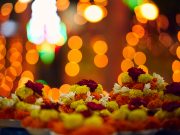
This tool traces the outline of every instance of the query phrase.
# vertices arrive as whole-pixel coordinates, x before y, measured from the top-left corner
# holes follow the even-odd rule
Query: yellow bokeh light
[[[176,82],[180,82],[180,70],[176,70],[173,74],[173,81]]]
[[[25,71],[21,74],[22,79],[24,77],[28,78],[33,81],[34,81],[34,76],[32,72],[27,70]]]
[[[179,59],[180,59],[180,46],[178,46],[176,50],[176,54]]]
[[[11,3],[6,3],[4,4],[3,4],[1,8],[1,12],[2,16],[6,16],[10,15],[11,12],[13,8],[13,4]]]
[[[27,8],[28,4],[27,3],[23,3],[18,1],[17,3],[16,1],[15,8],[15,12],[18,13],[23,13]]]
[[[80,69],[80,68],[78,64],[74,62],[69,62],[71,63],[67,63],[65,67],[65,71],[68,76],[74,77],[75,76],[79,73]]]
[[[180,70],[180,61],[176,60],[174,60],[172,64],[172,69],[174,73],[176,70]]]
[[[81,48],[83,43],[82,39],[78,36],[73,36],[69,38],[68,42],[68,46],[72,49],[80,49]]]
[[[32,1],[33,0],[18,0],[19,2],[24,3],[28,3]]]
[[[32,49],[30,50],[26,53],[26,60],[29,64],[33,64],[32,65],[37,63],[39,59],[39,55],[37,51],[38,50]]]
[[[105,41],[99,40],[100,41],[96,41],[93,46],[93,49],[95,53],[100,54],[105,54],[107,52],[108,48],[108,47]]]
[[[137,34],[133,32],[129,32],[126,36],[126,40],[128,44],[132,46],[136,46],[138,44],[139,40],[138,35]]]
[[[89,6],[85,9],[84,16],[88,21],[94,23],[98,22],[102,20],[104,16],[103,11],[104,10],[100,9],[102,8],[96,5],[93,5]]]
[[[60,88],[60,93],[68,93],[71,86],[72,85],[67,84],[63,84]]]
[[[142,38],[144,36],[145,32],[144,28],[140,25],[135,25],[132,27],[132,31],[137,34],[139,38]]]
[[[146,55],[142,52],[136,52],[135,56],[134,57],[134,62],[138,65],[144,65],[146,61]]]
[[[131,61],[134,57],[135,53],[136,52],[134,48],[129,46],[126,46],[123,50],[123,57],[126,59],[130,59]]]
[[[121,70],[124,72],[126,72],[129,68],[134,67],[134,63],[129,59],[126,59],[122,61],[121,64]]]
[[[140,10],[140,6],[136,6],[134,9],[134,13],[135,11],[137,21],[144,24],[147,23],[148,20],[146,18],[142,18],[144,17],[142,16]]]
[[[180,31],[178,31],[177,36],[179,43],[180,41]]]
[[[148,68],[144,65],[139,65],[138,68],[141,68],[144,72],[148,73]]]
[[[107,66],[108,64],[108,57],[105,55],[96,55],[94,58],[94,62],[95,66],[99,68],[103,68]]]
[[[142,4],[140,7],[140,11],[143,17],[149,20],[155,20],[158,16],[159,12],[158,8],[155,4],[149,3],[144,3],[146,4]]]
[[[25,84],[26,83],[30,80],[33,81],[31,79],[26,77],[22,77],[22,79],[21,77],[18,83],[18,88],[23,87]]]
[[[87,7],[91,5],[91,3],[89,2],[78,2],[77,7],[77,12],[78,14],[83,16],[84,12]]]
[[[68,60],[71,62],[79,63],[82,59],[82,55],[81,51],[77,50],[78,49],[74,49],[70,51],[69,50],[68,56]]]

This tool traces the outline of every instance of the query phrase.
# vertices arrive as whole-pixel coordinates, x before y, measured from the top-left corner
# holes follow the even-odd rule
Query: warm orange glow
[[[48,98],[48,94],[50,90],[50,87],[48,85],[44,85],[44,88],[42,89],[43,91],[43,96],[46,98]]]
[[[77,5],[77,12],[78,14],[83,16],[84,12],[87,7],[91,5],[91,3],[90,2],[82,3],[84,2],[79,2]]]
[[[3,83],[7,85],[8,86],[11,91],[13,87],[13,81],[11,77],[7,76],[6,75],[3,79]]]
[[[138,68],[140,68],[147,73],[148,73],[148,68],[144,65],[139,65]]]
[[[94,23],[98,22],[102,20],[104,16],[103,11],[101,7],[96,5],[92,5],[90,6],[89,6],[85,9],[84,14],[84,16],[86,19],[87,20],[90,22]]]
[[[135,25],[132,27],[132,31],[137,34],[139,38],[142,38],[144,36],[145,32],[144,28],[140,25]]]
[[[57,8],[59,11],[63,11],[67,9],[68,8],[70,4],[69,0],[57,0],[56,2]]]
[[[159,12],[158,8],[155,4],[151,3],[147,3],[140,5],[140,9],[141,15],[145,18],[149,20],[155,20],[158,16]]]
[[[81,51],[77,50],[78,49],[74,49],[70,51],[69,50],[68,56],[68,60],[71,62],[79,63],[81,61],[82,57],[82,55]]]
[[[105,54],[107,52],[108,48],[108,47],[105,41],[99,40],[100,41],[96,41],[93,46],[93,48],[94,52],[101,55],[101,54]]]
[[[174,73],[176,70],[180,70],[180,61],[176,60],[174,60],[172,64],[172,69]]]
[[[67,63],[65,67],[65,71],[67,75],[72,77],[77,75],[79,73],[80,69],[79,65],[78,64],[74,62],[69,62],[71,63]]]
[[[71,85],[67,84],[63,84],[60,88],[60,93],[68,93]]]
[[[99,68],[103,68],[107,66],[108,64],[108,57],[105,55],[96,55],[94,58],[94,62],[95,66],[97,66]]]
[[[95,4],[102,5],[103,6],[107,6],[108,2],[108,0],[94,0]]]
[[[177,36],[179,43],[180,41],[180,31],[178,31]]]
[[[0,60],[4,58],[6,54],[6,49],[4,45],[2,44],[0,44],[0,53],[1,57],[0,55]]]
[[[17,75],[16,69],[15,68],[11,66],[12,67],[7,68],[5,71],[5,75],[8,76],[13,80],[15,80],[15,79]]]
[[[17,75],[18,76],[21,74],[22,70],[22,66],[20,62],[14,61],[16,62],[14,62],[10,65],[15,68]]]
[[[21,42],[15,42],[10,45],[11,47],[12,48],[16,48],[18,52],[19,51],[21,54],[23,51],[23,47]]]
[[[27,41],[25,45],[25,47],[27,51],[33,49],[37,48],[36,47],[35,45],[28,41]]]
[[[128,44],[132,46],[136,46],[137,45],[139,41],[138,36],[137,34],[133,32],[129,32],[126,36],[126,40]]]
[[[176,82],[180,82],[180,70],[176,70],[173,74],[173,81]]]
[[[176,22],[179,26],[180,24],[180,14],[177,14],[176,17]]]
[[[1,89],[0,96],[6,97],[9,97],[11,90],[10,89],[6,84],[2,83],[0,86],[0,91]]]
[[[37,63],[39,59],[39,55],[37,50],[33,49],[29,50],[26,54],[26,60],[29,64],[33,64],[32,65]]]
[[[135,49],[133,47],[127,46],[123,49],[123,57],[126,59],[130,59],[131,61],[134,57],[135,53]]]
[[[6,3],[2,5],[1,9],[1,13],[3,16],[7,16],[10,15],[11,12],[13,8],[13,4],[11,3]]]
[[[134,13],[135,11],[137,21],[144,24],[147,23],[147,19],[143,18],[142,14],[141,16],[140,7],[138,6],[134,8]]]
[[[24,77],[28,78],[33,81],[34,81],[34,76],[32,72],[27,70],[25,71],[21,74],[22,79]]]
[[[18,88],[22,87],[26,84],[25,83],[29,82],[27,81],[31,79],[26,77],[25,77],[24,77],[20,78],[20,79],[18,83]],[[31,80],[31,81],[32,81],[33,80]]]
[[[24,3],[17,1],[15,5],[15,12],[18,13],[23,13],[27,8],[28,4],[26,3]]]
[[[165,30],[168,28],[169,24],[168,18],[164,15],[160,15],[157,19],[157,22],[158,28]]]
[[[146,55],[142,52],[137,52],[134,57],[134,62],[138,65],[144,65],[146,61]]]
[[[68,42],[68,46],[72,49],[80,49],[81,48],[83,43],[82,39],[78,36],[73,36],[69,38]]]
[[[84,17],[78,14],[75,14],[74,17],[74,22],[79,25],[83,25],[87,22]]]
[[[178,48],[176,50],[176,54],[179,59],[180,59],[180,46],[178,46]]]
[[[122,85],[121,75],[120,73],[117,80],[120,85]]]
[[[121,70],[124,72],[126,72],[129,68],[134,67],[134,64],[130,59],[126,59],[122,61],[121,66]]]
[[[168,48],[169,47],[172,45],[173,41],[170,35],[167,33],[162,32],[161,34],[160,32],[159,39],[159,40],[164,46]]]
[[[11,63],[15,61],[22,62],[22,57],[21,53],[17,52],[15,52],[10,55],[10,59],[9,59]]]
[[[0,70],[4,68],[5,64],[5,59],[1,59],[3,60],[0,60]]]
[[[52,88],[49,92],[48,94],[50,98],[51,96],[53,100],[57,102],[58,101],[60,96],[60,92],[59,89],[55,88]]]

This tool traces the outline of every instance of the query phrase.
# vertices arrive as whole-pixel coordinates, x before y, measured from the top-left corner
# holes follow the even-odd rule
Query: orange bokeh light
[[[39,55],[37,50],[36,49],[33,49],[29,50],[26,54],[26,60],[29,64],[33,64],[32,65],[37,63],[39,59]]]
[[[180,70],[176,70],[173,74],[173,81],[176,82],[180,82]]]
[[[20,62],[14,61],[16,62],[12,62],[11,66],[15,68],[17,75],[18,76],[21,74],[22,70],[22,66]]]
[[[179,43],[180,41],[180,31],[178,31],[177,36]]]
[[[68,76],[74,77],[75,76],[79,73],[80,69],[80,68],[78,64],[74,62],[69,62],[71,63],[67,63],[65,67],[65,71]]]
[[[108,48],[108,47],[105,41],[101,40],[96,41],[93,45],[93,48],[94,52],[101,55],[101,54],[105,54],[107,52]]]
[[[136,46],[138,44],[139,40],[138,35],[137,34],[133,32],[129,32],[126,36],[126,40],[128,44],[132,46]]]
[[[72,85],[67,84],[63,84],[60,88],[60,93],[68,93],[71,86]]]
[[[142,52],[136,52],[136,54],[134,56],[134,62],[138,65],[144,65],[146,61],[146,55]]]
[[[136,52],[134,48],[129,46],[126,46],[123,50],[123,57],[126,59],[130,59],[131,61],[134,57],[135,53]]]
[[[138,68],[141,68],[144,72],[148,73],[148,68],[144,65],[139,65]]]
[[[28,4],[26,3],[24,3],[17,1],[15,5],[15,8],[14,9],[16,13],[23,13],[27,8]]]
[[[125,72],[130,68],[135,66],[134,65],[133,61],[130,60],[130,59],[126,59],[122,61],[121,65],[121,69],[124,73]]]
[[[77,50],[78,49],[74,49],[70,51],[69,50],[68,56],[68,60],[71,62],[79,63],[82,59],[82,55],[81,51]]]
[[[176,50],[176,54],[179,59],[180,59],[180,46],[178,46],[178,48]]]
[[[68,46],[72,49],[80,49],[81,48],[83,43],[82,39],[78,36],[73,36],[69,38],[68,42]]]
[[[21,77],[31,78],[29,79],[33,81],[34,80],[34,76],[32,72],[27,70],[25,71],[21,74]]]
[[[107,66],[108,64],[108,57],[105,55],[96,55],[94,58],[94,62],[95,66],[99,68],[103,68]]]
[[[144,28],[140,25],[134,25],[132,28],[132,32],[136,33],[140,39],[141,38],[144,36],[145,32]]]

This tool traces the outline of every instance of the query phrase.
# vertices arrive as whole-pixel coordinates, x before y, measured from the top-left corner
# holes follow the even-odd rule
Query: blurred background
[[[127,69],[134,66],[139,67],[150,73],[156,72],[163,76],[167,82],[175,81],[180,82],[180,0],[92,0],[0,0],[0,87],[1,95],[7,95],[22,85],[28,80],[37,81],[47,83],[52,87],[63,89],[76,82],[82,79],[92,79],[103,85],[106,90],[110,91],[115,82],[122,83],[119,76],[121,72],[127,71]]]

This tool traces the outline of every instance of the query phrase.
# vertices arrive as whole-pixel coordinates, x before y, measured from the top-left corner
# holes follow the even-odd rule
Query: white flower
[[[37,98],[35,104],[37,105],[41,105],[43,103],[43,99],[42,98],[38,98],[38,100]]]
[[[102,98],[98,101],[104,106],[106,106],[108,101],[109,101],[110,98],[109,95],[105,95],[101,94]]]
[[[115,83],[113,88],[114,94],[116,94],[120,92],[121,86],[117,83]]]
[[[94,96],[93,97],[89,91],[87,93],[87,97],[85,101],[86,102],[91,102],[93,100]]]
[[[162,78],[159,74],[153,73],[153,77],[157,79],[157,81],[158,85],[163,84],[165,82],[163,78],[163,76]]]
[[[62,94],[61,93],[60,98],[65,97],[65,98],[74,99],[75,93],[74,92],[70,92],[66,94]]]
[[[38,105],[30,105],[29,111],[30,110],[39,110],[41,107]]]
[[[124,86],[120,89],[120,92],[125,93],[125,92],[129,92],[130,90],[128,87]]]
[[[17,94],[11,94],[12,99],[17,102],[18,100],[19,102],[19,98],[15,95]]]
[[[148,83],[144,85],[144,89],[142,90],[150,90],[151,85],[152,84]]]

